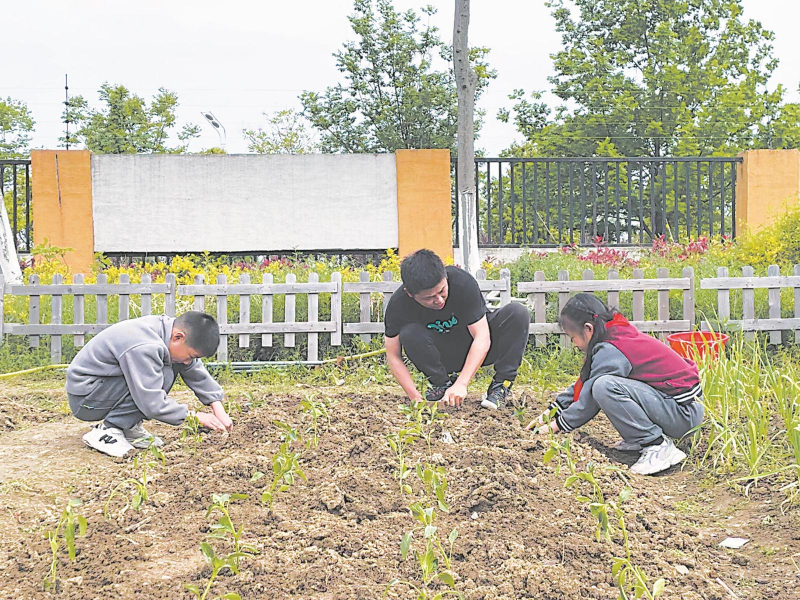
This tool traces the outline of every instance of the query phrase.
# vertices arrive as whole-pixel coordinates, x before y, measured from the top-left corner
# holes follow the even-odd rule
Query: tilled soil
[[[0,434],[0,510],[0,598],[139,599],[190,599],[185,583],[203,587],[211,572],[199,550],[216,518],[205,516],[213,493],[244,493],[250,496],[231,505],[233,523],[244,528],[243,541],[257,548],[257,555],[240,559],[240,574],[221,573],[207,599],[235,591],[244,599],[277,598],[334,600],[380,598],[393,578],[422,584],[413,555],[401,562],[400,539],[416,525],[408,509],[413,497],[400,492],[385,435],[403,427],[404,417],[396,409],[402,397],[376,386],[347,397],[339,387],[275,395],[256,390],[242,402],[232,434],[205,434],[199,443],[181,439],[180,429],[157,424],[150,428],[165,439],[166,466],[154,469],[143,508],[122,512],[123,499],[111,501],[111,519],[102,512],[111,489],[134,471],[131,459],[114,460],[84,448],[80,438],[87,426],[68,417],[43,414],[20,427],[16,416],[9,416],[10,430]],[[618,532],[611,543],[595,540],[595,522],[587,505],[576,500],[574,489],[565,489],[566,467],[542,463],[546,443],[525,432],[510,411],[490,412],[472,404],[450,412],[442,426],[454,443],[444,443],[438,431],[428,459],[447,470],[449,513],[437,511],[436,520],[442,539],[455,527],[459,533],[451,556],[456,589],[470,599],[614,599],[619,596],[611,570],[613,557],[625,555]],[[666,578],[665,598],[695,600],[800,598],[800,544],[797,509],[781,512],[782,493],[762,485],[745,498],[719,486],[703,485],[692,473],[675,468],[658,477],[629,477],[633,492],[624,506],[632,559],[651,579]],[[304,426],[297,406],[304,393],[340,400],[315,449],[304,449],[300,463],[307,477],[276,496],[273,512],[259,499],[272,474],[272,458],[281,444],[275,419]],[[615,499],[628,481],[627,468],[637,456],[607,450],[615,440],[608,423],[601,418],[573,435],[573,456],[582,470],[592,461],[607,499]],[[78,555],[71,563],[63,549],[58,561],[58,588],[44,591],[42,583],[51,562],[46,538],[69,496],[84,500],[79,510],[89,521],[87,534],[77,539]],[[730,535],[752,540],[740,550],[724,550],[718,544]],[[412,462],[429,454],[422,439],[411,449]],[[389,597],[416,598],[409,587],[394,586]],[[227,542],[209,540],[219,555],[231,551]],[[412,548],[420,549],[422,534],[416,531]]]

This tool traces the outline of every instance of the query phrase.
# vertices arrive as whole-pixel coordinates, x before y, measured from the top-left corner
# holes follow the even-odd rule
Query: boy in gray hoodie
[[[88,446],[111,456],[121,457],[134,448],[163,445],[163,440],[149,433],[143,426],[144,419],[153,419],[173,425],[181,425],[189,415],[195,416],[201,425],[215,431],[232,430],[232,423],[223,406],[224,392],[217,382],[211,377],[199,358],[213,355],[219,343],[219,328],[213,317],[202,312],[190,311],[175,318],[164,316],[147,316],[117,323],[95,336],[79,351],[67,370],[66,389],[72,414],[81,421],[100,422],[82,437]],[[211,408],[211,412],[193,412],[167,395],[179,375],[202,403]]]

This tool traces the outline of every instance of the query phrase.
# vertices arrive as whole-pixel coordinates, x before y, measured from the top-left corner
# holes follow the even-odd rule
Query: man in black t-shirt
[[[481,365],[495,364],[495,376],[481,404],[487,408],[497,409],[501,407],[516,376],[528,338],[530,314],[523,305],[511,303],[495,311],[488,311],[477,282],[470,274],[454,266],[445,267],[439,257],[430,250],[420,250],[404,258],[401,264],[402,288],[391,297],[385,312],[385,344],[389,368],[412,401],[422,397],[402,359],[402,349],[416,367],[426,375],[431,385],[425,394],[428,401],[442,401],[445,405],[460,406],[467,393],[467,386]]]

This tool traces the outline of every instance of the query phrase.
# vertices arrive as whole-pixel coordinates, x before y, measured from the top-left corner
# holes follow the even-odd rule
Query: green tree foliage
[[[0,99],[0,158],[11,159],[18,159],[28,156],[28,145],[30,141],[30,135],[34,128],[35,123],[25,103],[8,97],[4,100]]]
[[[616,153],[626,156],[659,156],[730,155],[749,148],[795,148],[800,141],[800,105],[783,103],[785,89],[779,85],[771,89],[768,82],[777,65],[771,43],[775,36],[756,21],[743,19],[741,0],[549,0],[549,4],[564,46],[552,56],[555,74],[550,78],[554,93],[567,104],[553,110],[544,103],[537,91],[529,98],[519,89],[509,98],[516,101],[513,111],[500,111],[499,118],[513,121],[527,143],[511,150],[535,155],[574,156]]]
[[[69,110],[70,120],[79,124],[74,139],[84,144],[86,148],[96,153],[122,154],[129,153],[181,153],[186,151],[188,140],[199,135],[199,127],[191,124],[185,125],[177,135],[178,139],[185,144],[173,147],[168,145],[171,131],[176,125],[175,112],[178,106],[178,95],[163,88],[153,97],[149,105],[140,97],[132,93],[124,86],[104,83],[99,90],[99,96],[103,106],[99,110],[91,108],[83,97],[77,96],[71,100]]]
[[[260,154],[305,154],[317,152],[318,148],[311,134],[308,130],[304,117],[296,111],[289,109],[276,112],[271,116],[267,113],[263,113],[268,122],[268,129],[243,129],[243,134],[248,142],[248,151]]]
[[[305,91],[300,98],[304,106],[303,114],[321,134],[320,147],[323,152],[389,152],[405,148],[454,148],[457,114],[457,99],[452,63],[452,48],[440,40],[438,28],[428,25],[420,26],[420,17],[412,10],[396,13],[391,0],[354,0],[355,15],[348,17],[357,40],[344,43],[342,50],[334,54],[338,70],[344,74],[346,82],[329,88],[323,93]],[[469,56],[479,76],[477,96],[496,75],[484,61],[488,48],[472,48]],[[435,9],[429,5],[420,12],[427,16],[435,15]],[[480,127],[480,121],[476,119],[476,133]]]

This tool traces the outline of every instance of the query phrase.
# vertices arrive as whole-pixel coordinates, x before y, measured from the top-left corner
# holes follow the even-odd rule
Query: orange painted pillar
[[[437,253],[443,260],[453,256],[452,235],[450,160],[450,150],[399,150],[395,151],[397,179],[398,235],[399,256],[404,257],[417,250],[427,248]]]
[[[800,152],[797,148],[784,150],[751,150],[740,153],[744,160],[737,168],[736,212],[737,234],[754,233],[772,224],[776,217],[786,212],[787,207],[797,205],[800,188]]]
[[[91,153],[85,150],[72,151],[60,150],[35,150],[31,152],[32,170],[32,199],[34,244],[41,244],[46,242],[54,246],[73,248],[64,257],[72,273],[90,273],[94,259],[91,166]]]

